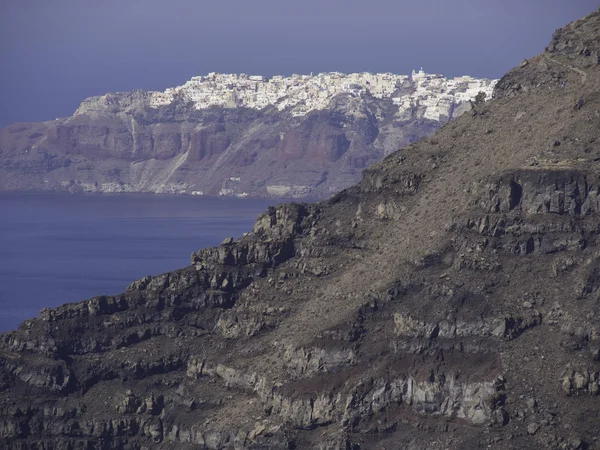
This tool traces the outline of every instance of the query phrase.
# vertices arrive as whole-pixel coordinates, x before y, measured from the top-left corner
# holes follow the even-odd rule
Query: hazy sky
[[[269,75],[329,71],[353,72],[358,71],[409,73],[414,68],[451,76],[466,74],[483,77],[499,77],[522,60],[543,50],[555,29],[598,8],[597,0],[320,0],[0,0],[0,127],[16,121],[36,121],[71,115],[83,98],[108,92],[142,89],[160,90],[183,83],[192,76],[215,71]]]

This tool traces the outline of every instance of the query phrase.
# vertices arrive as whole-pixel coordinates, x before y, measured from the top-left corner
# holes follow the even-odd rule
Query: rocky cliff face
[[[197,77],[183,86],[160,93],[136,92],[121,94],[109,94],[84,101],[73,117],[44,123],[15,124],[0,131],[0,190],[75,192],[144,192],[250,196],[325,197],[358,181],[362,170],[392,152],[434,132],[439,126],[469,107],[468,100],[481,91],[490,93],[494,81],[463,78],[451,80],[419,72],[412,78],[382,74],[322,74],[315,76],[276,77],[272,80],[254,81],[245,76],[221,75]]]
[[[367,169],[360,183],[319,204],[286,204],[266,211],[245,237],[192,253],[189,268],[135,281],[123,295],[97,298],[48,310],[0,338],[0,441],[6,449],[129,448],[292,448],[353,449],[388,448],[428,449],[519,448],[600,449],[598,421],[600,410],[600,249],[597,237],[600,229],[600,135],[600,15],[599,11],[558,31],[547,50],[508,73],[500,82],[493,101],[479,106],[433,135]],[[326,123],[312,125],[329,137]]]

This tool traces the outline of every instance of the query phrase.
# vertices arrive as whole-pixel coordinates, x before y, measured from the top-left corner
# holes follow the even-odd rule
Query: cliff
[[[495,89],[493,101],[479,105],[436,133],[364,170],[361,182],[318,204],[286,204],[266,211],[244,237],[192,253],[189,267],[136,281],[122,295],[96,298],[43,311],[38,318],[25,321],[18,330],[0,336],[0,443],[6,449],[129,448],[208,448],[435,449],[514,448],[600,449],[598,418],[600,411],[600,249],[598,239],[600,227],[600,10],[558,31],[545,51],[506,74]]]
[[[392,152],[434,132],[441,125],[470,107],[469,101],[481,91],[490,95],[494,81],[463,77],[450,79],[418,72],[409,77],[389,74],[348,74],[333,73],[266,78],[254,76],[213,74],[193,78],[184,85],[161,92],[136,92],[104,95],[85,100],[72,117],[43,123],[13,125],[0,131],[0,190],[71,192],[145,192],[240,196],[326,197],[358,181],[362,170]]]

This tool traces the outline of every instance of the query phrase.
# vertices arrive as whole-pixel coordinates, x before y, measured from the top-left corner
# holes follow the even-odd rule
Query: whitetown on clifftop
[[[167,89],[163,92],[146,92],[146,105],[155,108],[168,105],[177,100],[191,102],[196,109],[215,107],[263,109],[272,105],[280,111],[287,110],[294,116],[304,116],[312,111],[326,109],[333,98],[341,93],[357,97],[370,96],[379,99],[390,99],[398,107],[394,120],[412,120],[417,110],[420,118],[438,121],[444,121],[452,118],[456,107],[469,101],[482,91],[489,99],[497,80],[483,79],[465,76],[449,79],[441,75],[425,73],[423,69],[408,76],[389,73],[348,73],[332,72],[307,75],[275,76],[269,78],[257,75],[209,73],[205,76],[196,76],[180,86]],[[107,96],[89,98],[75,114],[89,111],[90,103],[101,104]]]

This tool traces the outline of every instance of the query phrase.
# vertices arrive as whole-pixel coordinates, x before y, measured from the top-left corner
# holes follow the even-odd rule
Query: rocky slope
[[[75,192],[143,192],[286,197],[325,197],[358,181],[362,170],[392,152],[434,132],[442,124],[470,107],[469,100],[481,92],[490,94],[494,81],[465,77],[450,79],[418,72],[411,77],[386,74],[349,74],[329,73],[310,76],[275,77],[270,78],[215,74],[194,78],[184,85],[164,92],[137,92],[106,95],[85,100],[72,117],[43,123],[15,124],[0,131],[0,190]]]
[[[129,448],[227,448],[418,449],[529,448],[600,449],[600,325],[600,243],[600,10],[558,31],[546,51],[503,76],[495,91],[495,99],[443,127],[437,134],[390,156],[364,172],[362,182],[319,204],[286,204],[264,212],[248,235],[192,254],[189,268],[134,282],[125,293],[46,310],[0,338],[0,444],[6,449]]]

